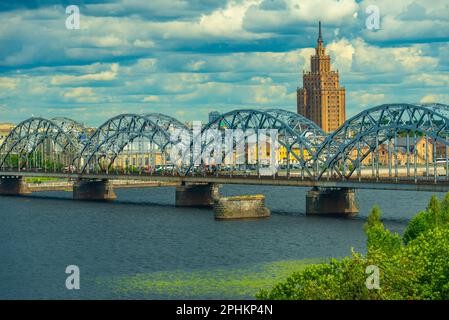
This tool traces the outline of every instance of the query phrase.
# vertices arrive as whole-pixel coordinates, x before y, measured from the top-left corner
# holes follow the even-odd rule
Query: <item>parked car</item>
[[[63,168],[63,172],[70,172],[72,173],[76,171],[76,167],[74,165],[70,165],[68,166],[67,166]]]

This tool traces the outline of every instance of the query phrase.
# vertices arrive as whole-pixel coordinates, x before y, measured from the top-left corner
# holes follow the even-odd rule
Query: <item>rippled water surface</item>
[[[411,192],[360,190],[356,195],[361,211],[359,217],[348,219],[304,216],[306,189],[293,187],[243,186],[228,186],[222,188],[223,195],[266,194],[266,204],[273,211],[269,219],[236,221],[214,221],[212,210],[174,208],[174,187],[117,190],[118,200],[113,203],[100,203],[73,201],[69,192],[37,193],[27,197],[0,197],[0,298],[231,298],[252,297],[251,292],[235,288],[260,281],[260,286],[265,285],[264,275],[275,272],[272,266],[278,266],[281,273],[288,271],[297,260],[346,256],[351,253],[351,247],[363,253],[365,238],[362,228],[365,218],[374,204],[379,204],[382,210],[385,225],[393,231],[402,232],[408,220],[417,212],[425,207],[431,194],[423,192]],[[72,264],[79,266],[81,273],[81,290],[70,291],[65,288],[65,267]],[[230,289],[230,283],[236,279],[241,281]],[[207,288],[208,283],[215,288]]]

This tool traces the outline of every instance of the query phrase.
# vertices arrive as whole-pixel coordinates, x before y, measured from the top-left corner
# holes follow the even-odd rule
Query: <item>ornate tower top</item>
[[[316,55],[320,56],[325,55],[325,51],[324,44],[322,36],[321,21],[319,21],[319,35],[317,40]]]
[[[315,55],[311,57],[311,69],[312,73],[317,73],[330,72],[330,56],[326,55],[324,43],[322,36],[321,20],[320,22],[319,20],[319,32],[317,41],[317,45],[315,49]]]

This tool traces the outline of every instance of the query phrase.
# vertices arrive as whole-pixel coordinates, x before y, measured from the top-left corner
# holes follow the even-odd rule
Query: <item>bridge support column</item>
[[[176,207],[205,207],[209,208],[213,207],[214,201],[216,199],[219,197],[219,185],[212,183],[208,183],[204,184],[183,184],[176,187]]]
[[[102,180],[86,180],[80,179],[74,183],[73,188],[73,199],[78,200],[106,201],[114,201],[117,197],[113,189],[113,185],[108,179]]]
[[[22,177],[11,177],[5,176],[7,177],[0,177],[0,195],[8,195],[15,196],[22,195],[31,194],[31,192],[28,187],[26,183],[24,182]]]
[[[306,194],[306,215],[320,215],[341,216],[345,217],[357,215],[359,211],[355,198],[355,190],[347,188],[327,188],[319,189],[315,187]]]
[[[269,209],[265,207],[265,195],[254,195],[252,196],[245,196],[225,197],[221,197],[214,202],[215,219],[219,220],[236,219],[245,219],[262,218],[269,217],[271,213]]]

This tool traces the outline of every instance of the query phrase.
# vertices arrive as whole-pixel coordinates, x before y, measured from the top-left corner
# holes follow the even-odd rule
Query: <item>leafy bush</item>
[[[422,233],[434,227],[446,225],[449,221],[449,194],[448,192],[442,202],[439,201],[437,197],[433,195],[430,200],[426,210],[418,213],[415,217],[411,219],[404,233],[404,242],[407,243],[417,237]]]
[[[373,208],[364,227],[367,238],[367,255],[363,255],[353,252],[351,257],[347,257],[339,260],[333,259],[329,262],[306,267],[303,271],[294,273],[283,282],[277,284],[270,290],[260,290],[256,297],[260,299],[370,299],[449,299],[449,192],[441,203],[436,197],[432,197],[426,210],[419,213],[410,222],[402,238],[386,229],[381,221],[381,212],[377,206]],[[366,267],[374,264],[380,271],[380,289],[368,289],[365,283],[367,278]]]
[[[397,233],[391,234],[389,230],[385,228],[383,224],[380,219],[381,215],[381,212],[378,206],[375,206],[368,217],[366,222],[364,226],[364,230],[367,236],[367,244],[368,254],[370,254],[374,251],[378,251],[379,250],[387,254],[395,254],[401,249],[402,239]]]

